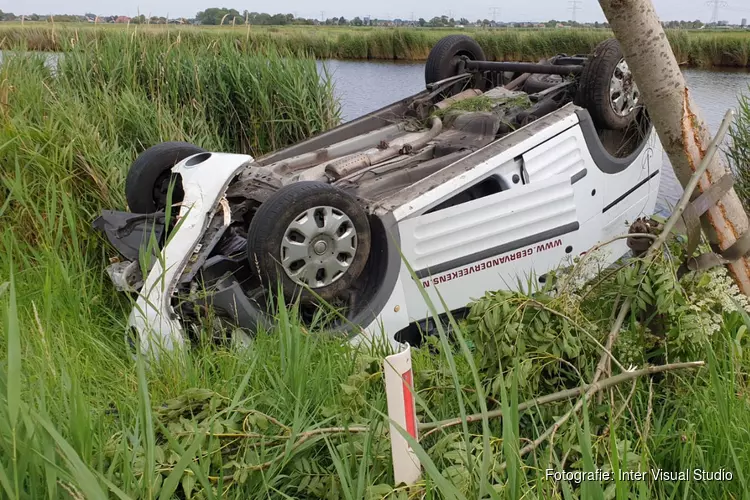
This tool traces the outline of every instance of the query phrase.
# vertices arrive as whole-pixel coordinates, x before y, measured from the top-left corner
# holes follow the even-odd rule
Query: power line
[[[496,20],[497,12],[500,11],[500,8],[494,7],[489,9],[492,14],[492,21],[495,22],[496,22]]]
[[[750,13],[750,9],[737,8],[737,7],[730,6],[726,6],[725,5],[724,10],[728,10],[732,12]]]
[[[569,5],[570,5],[569,9],[572,13],[572,21],[575,22],[576,20],[577,11],[581,9],[580,5],[582,4],[582,0],[569,0]]]
[[[720,19],[720,8],[724,7],[728,7],[727,2],[720,0],[709,0],[705,5],[712,7],[712,16],[709,24],[718,23]]]

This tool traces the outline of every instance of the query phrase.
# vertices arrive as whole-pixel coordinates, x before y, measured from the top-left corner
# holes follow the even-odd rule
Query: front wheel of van
[[[587,109],[597,127],[613,130],[620,130],[629,126],[633,121],[642,107],[642,102],[639,90],[627,63],[624,58],[619,42],[615,39],[608,39],[597,46],[593,54],[586,63],[580,78],[580,83],[575,103]]]
[[[354,198],[344,191],[325,183],[313,181],[304,181],[290,184],[281,188],[260,206],[250,223],[247,239],[247,255],[252,269],[271,290],[280,282],[286,298],[293,299],[298,293],[303,303],[315,302],[318,297],[328,302],[347,292],[355,283],[365,267],[370,253],[371,237],[369,219],[365,211]]]

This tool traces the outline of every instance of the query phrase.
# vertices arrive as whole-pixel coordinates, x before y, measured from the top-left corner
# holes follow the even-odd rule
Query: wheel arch
[[[396,288],[401,268],[401,241],[398,223],[391,211],[384,215],[370,214],[370,224],[372,236],[372,241],[369,258],[362,275],[367,274],[369,294],[362,299],[366,306],[356,312],[350,320],[335,330],[340,333],[345,333],[350,339],[360,333],[359,329],[367,327],[380,316]]]
[[[596,166],[605,174],[617,174],[627,169],[642,153],[648,146],[650,137],[654,129],[653,124],[649,122],[648,135],[631,154],[623,158],[618,158],[609,153],[605,148],[599,137],[598,132],[590,113],[584,108],[577,108],[575,111],[579,119],[579,125],[589,152]]]

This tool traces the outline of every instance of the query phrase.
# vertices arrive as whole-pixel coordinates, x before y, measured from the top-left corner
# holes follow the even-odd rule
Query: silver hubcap
[[[342,277],[348,269],[356,254],[357,248],[356,231],[350,218],[340,210],[329,206],[319,206],[307,210],[298,215],[286,229],[281,244],[281,263],[286,273],[294,282],[314,288],[320,288],[330,285]]]
[[[640,99],[640,94],[627,64],[622,58],[614,70],[610,83],[610,102],[613,109],[618,116],[626,116],[632,112],[639,103]]]

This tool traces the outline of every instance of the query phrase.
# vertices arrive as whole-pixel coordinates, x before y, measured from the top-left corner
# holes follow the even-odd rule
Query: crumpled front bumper
[[[177,220],[177,230],[171,234],[166,244],[151,266],[138,295],[135,305],[128,318],[128,328],[138,341],[140,351],[145,355],[156,357],[163,351],[172,351],[183,346],[185,342],[182,327],[172,306],[172,297],[179,278],[193,253],[200,250],[198,245],[206,228],[216,214],[218,206],[230,182],[253,158],[248,155],[221,153],[201,153],[184,160],[173,167],[172,171],[180,175],[184,192],[184,197]],[[228,208],[226,203],[221,210]]]

